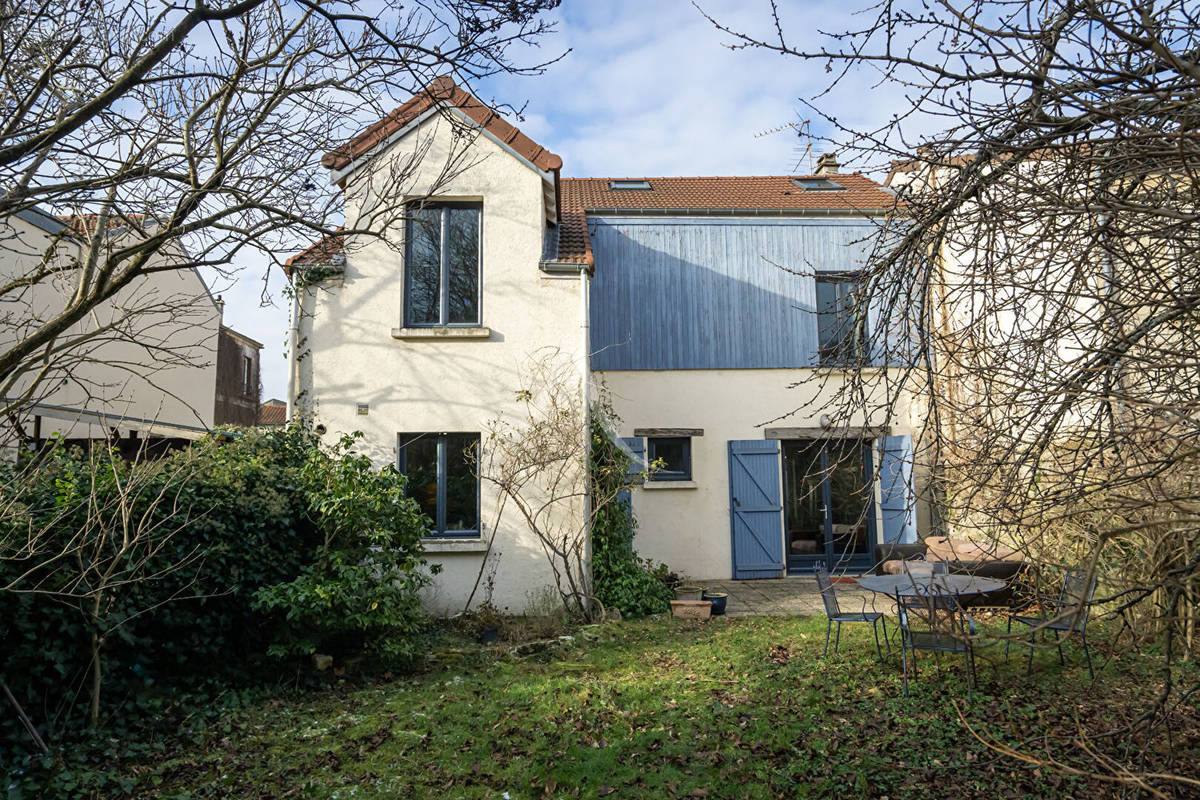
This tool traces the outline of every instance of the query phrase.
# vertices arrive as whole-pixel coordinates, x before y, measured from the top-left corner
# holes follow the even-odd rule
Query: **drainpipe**
[[[582,265],[579,270],[580,300],[580,349],[581,394],[584,444],[583,450],[584,480],[583,508],[584,520],[586,527],[583,546],[583,577],[586,588],[590,595],[593,588],[591,556],[591,521],[592,505],[590,493],[591,489],[590,462],[591,453],[590,374],[589,355],[590,347],[589,294],[589,279],[587,265]],[[592,605],[590,597],[586,599],[589,609]]]
[[[286,419],[289,423],[295,420],[296,410],[295,404],[297,377],[297,349],[299,337],[300,290],[293,278],[292,283],[291,323],[289,332],[288,361],[289,367],[286,400]]]

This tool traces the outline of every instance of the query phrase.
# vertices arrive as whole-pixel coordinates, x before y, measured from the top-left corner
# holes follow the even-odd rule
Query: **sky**
[[[502,76],[474,87],[483,100],[504,103],[521,110],[521,118],[512,120],[526,135],[564,158],[564,177],[623,177],[789,174],[812,171],[800,137],[790,125],[812,117],[811,133],[815,137],[831,133],[802,102],[822,93],[830,79],[823,66],[763,51],[729,50],[730,37],[716,30],[688,0],[565,0],[555,16],[559,28],[536,51],[514,53],[515,59],[533,62],[571,51],[539,77]],[[263,400],[285,397],[288,302],[282,293],[283,275],[267,270],[265,259],[248,258],[233,281],[211,281],[212,289],[225,300],[225,324],[261,342]],[[880,124],[905,104],[894,88],[874,86],[872,75],[855,75],[819,101],[822,109],[850,127]],[[858,21],[849,12],[861,4],[781,1],[785,29],[793,45],[816,48],[822,40],[818,30],[851,29]],[[732,28],[763,36],[772,35],[769,0],[701,0],[703,10]],[[817,142],[810,159],[829,147]]]

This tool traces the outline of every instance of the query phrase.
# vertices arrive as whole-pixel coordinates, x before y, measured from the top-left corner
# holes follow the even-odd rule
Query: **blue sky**
[[[799,138],[792,129],[766,136],[760,133],[813,116],[800,102],[820,94],[829,78],[822,66],[764,52],[728,50],[729,37],[715,30],[687,0],[565,0],[557,14],[558,28],[528,60],[548,57],[569,48],[571,52],[540,77],[499,77],[475,88],[483,98],[524,108],[523,119],[513,121],[530,137],[563,157],[565,176],[624,176],[786,174],[810,170]],[[280,292],[283,277],[273,273],[264,285],[265,260],[247,259],[236,282],[212,287],[226,299],[225,323],[263,343],[263,399],[285,395],[287,302]],[[892,87],[873,87],[871,74],[852,77],[820,102],[822,108],[849,126],[880,124],[905,104]],[[850,29],[857,22],[844,3],[781,2],[786,28],[793,45],[816,48],[821,40],[818,30]],[[769,37],[771,32],[768,0],[703,0],[702,8],[731,27]],[[814,136],[828,132],[814,119]]]

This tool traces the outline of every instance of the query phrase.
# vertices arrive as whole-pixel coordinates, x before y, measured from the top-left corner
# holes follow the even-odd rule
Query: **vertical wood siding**
[[[591,286],[592,369],[599,370],[641,370],[804,367],[816,365],[815,272],[861,269],[877,227],[864,220],[717,218],[608,218],[591,221],[595,271]]]

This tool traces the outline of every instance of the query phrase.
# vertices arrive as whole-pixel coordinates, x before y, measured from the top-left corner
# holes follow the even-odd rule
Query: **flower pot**
[[[703,587],[685,585],[681,585],[674,588],[675,598],[678,600],[687,600],[696,601],[700,600],[703,592]]]
[[[701,599],[710,601],[712,605],[712,610],[711,612],[713,616],[720,616],[725,614],[728,595],[723,592],[713,592],[703,591]]]

